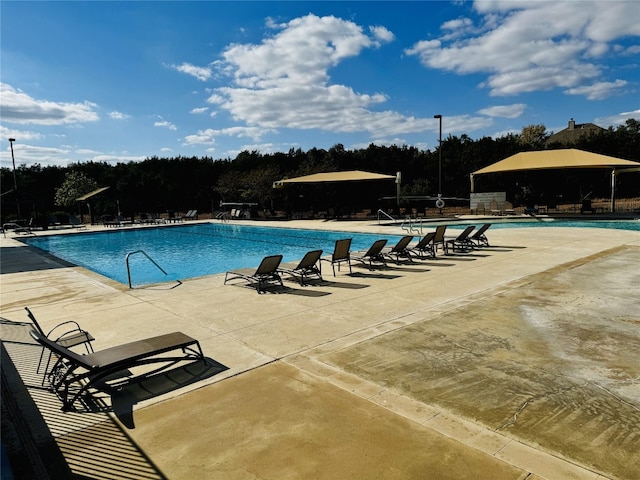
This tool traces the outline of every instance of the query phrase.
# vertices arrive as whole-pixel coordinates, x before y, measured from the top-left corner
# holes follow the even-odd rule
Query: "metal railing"
[[[143,250],[136,250],[138,251],[131,252],[126,255],[126,264],[128,280],[128,284],[130,289],[132,288],[131,275],[129,261],[130,256],[136,254],[141,253],[157,267],[161,271],[166,275],[169,275],[164,269]]]
[[[394,218],[386,212],[381,209],[380,208],[377,212],[377,215],[378,223],[380,223],[381,216],[385,217],[395,222],[397,220]]]
[[[414,232],[422,234],[423,230],[423,220],[418,218],[414,219],[410,216],[407,216],[401,225],[401,228],[409,233],[413,233]]]

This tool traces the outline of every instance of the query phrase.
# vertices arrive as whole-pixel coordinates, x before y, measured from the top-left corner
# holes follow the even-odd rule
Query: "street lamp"
[[[9,139],[11,150],[12,161],[13,167],[14,192],[16,199],[17,214],[17,218],[20,219],[21,215],[20,214],[20,210],[18,196],[18,192],[16,175],[15,162],[13,146],[14,138],[9,138]]]
[[[441,184],[442,186],[442,114],[437,114],[433,117],[439,120],[439,174],[438,193],[438,197],[441,197],[442,193]]]

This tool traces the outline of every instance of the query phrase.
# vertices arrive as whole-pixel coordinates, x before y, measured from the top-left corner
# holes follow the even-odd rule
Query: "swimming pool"
[[[131,255],[129,261],[132,285],[143,285],[215,274],[238,268],[256,267],[265,256],[283,254],[283,262],[300,260],[308,250],[322,249],[327,256],[333,252],[335,240],[343,238],[352,238],[352,250],[366,250],[381,235],[340,232],[208,223],[204,224],[170,226],[156,228],[120,229],[112,231],[31,237],[22,239],[26,243],[67,261],[93,271],[124,284],[128,284],[126,257],[129,253],[142,250],[157,263],[168,275],[163,274],[144,254]],[[385,236],[392,245],[403,235],[394,235]]]
[[[540,218],[524,221],[518,221],[504,220],[499,218],[494,219],[489,218],[485,218],[473,221],[469,221],[443,222],[415,223],[413,227],[420,227],[421,224],[424,232],[434,230],[437,225],[442,224],[446,224],[449,229],[463,229],[469,225],[481,225],[485,223],[492,223],[491,229],[512,228],[560,227],[589,228],[604,228],[640,231],[640,220],[571,220],[548,218]]]

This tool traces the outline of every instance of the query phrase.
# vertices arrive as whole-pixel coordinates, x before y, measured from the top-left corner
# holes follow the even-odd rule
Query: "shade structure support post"
[[[470,174],[470,192],[473,193],[474,193],[474,175],[472,174]]]
[[[611,213],[615,213],[615,195],[616,171],[614,168],[611,173],[611,196],[610,209]]]

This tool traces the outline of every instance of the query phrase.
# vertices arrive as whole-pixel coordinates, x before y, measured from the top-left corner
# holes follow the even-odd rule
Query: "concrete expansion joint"
[[[592,474],[594,479],[606,479],[597,473],[566,459],[538,450],[510,437],[469,420],[464,419],[438,406],[431,406],[358,377],[317,359],[300,354],[283,359],[286,363],[363,399],[375,405],[476,450],[490,455],[525,472],[524,478],[529,478],[535,474],[537,478],[553,480],[537,468],[531,468],[531,464],[535,464],[542,459],[543,463],[552,462],[567,466],[566,470],[576,470]],[[523,458],[510,452],[511,448],[521,451],[531,452]],[[494,440],[485,442],[476,440],[488,434]],[[491,447],[496,440],[501,446],[497,449]],[[528,400],[520,409],[524,409],[532,400]]]

